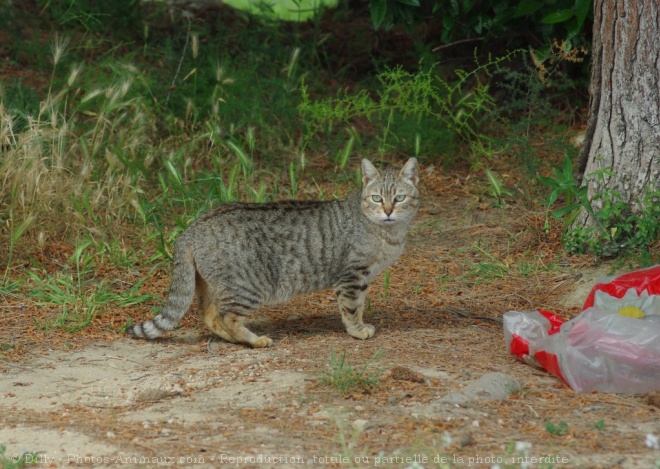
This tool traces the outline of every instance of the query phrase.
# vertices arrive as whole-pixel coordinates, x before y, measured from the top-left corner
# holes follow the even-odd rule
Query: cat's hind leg
[[[342,285],[335,289],[338,296],[338,302],[343,322],[349,335],[359,339],[367,339],[372,337],[375,333],[375,326],[363,323],[363,316],[367,285],[358,284],[354,285]]]
[[[230,343],[241,343],[249,345],[254,348],[263,348],[272,346],[273,342],[268,336],[258,336],[245,327],[244,322],[247,316],[237,313],[229,312],[223,314],[219,313],[215,304],[210,304],[207,308],[202,310],[201,315],[203,321],[208,328],[214,333]]]
[[[273,342],[268,336],[258,336],[245,327],[244,322],[247,316],[237,313],[230,312],[222,314],[218,312],[215,304],[211,304],[206,309],[202,310],[201,314],[203,321],[211,331],[225,340],[231,343],[241,343],[249,345],[254,348],[263,348],[272,346]]]
[[[244,323],[247,317],[242,314],[229,312],[222,315],[222,321],[224,330],[232,337],[232,342],[237,343],[244,343],[249,345],[254,348],[263,348],[273,346],[273,340],[266,336],[258,336],[245,327]]]
[[[228,298],[216,291],[212,291],[206,282],[198,282],[197,291],[200,303],[200,317],[206,326],[214,333],[230,343],[241,343],[249,345],[254,348],[270,347],[273,343],[271,339],[266,336],[257,336],[244,326],[247,314],[258,305],[254,300],[243,297],[241,302],[236,298]],[[231,309],[241,311],[236,312]]]

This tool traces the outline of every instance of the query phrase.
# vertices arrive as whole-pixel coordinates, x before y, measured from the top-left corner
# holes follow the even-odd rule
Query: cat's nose
[[[387,216],[389,217],[393,212],[393,206],[389,206],[385,205],[384,207],[384,211]]]

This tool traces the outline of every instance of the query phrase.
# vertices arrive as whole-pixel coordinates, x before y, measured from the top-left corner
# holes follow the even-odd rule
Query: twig
[[[188,22],[188,29],[186,37],[186,41],[184,47],[175,75],[173,78],[172,83],[169,89],[166,100],[165,106],[167,107],[170,98],[171,92],[176,86],[176,81],[180,73],[183,61],[186,53],[190,38],[191,27],[191,23],[190,18],[187,18]]]
[[[124,410],[129,410],[138,407],[138,405],[136,404],[131,404],[126,406],[116,405],[118,406],[104,405],[97,405],[87,404],[81,403],[83,404],[78,404],[78,405],[89,408],[103,409]]]
[[[537,418],[539,418],[539,414],[536,412],[532,406],[528,404],[527,406]]]
[[[20,365],[7,361],[3,359],[4,360],[0,360],[0,365],[4,366],[8,366],[14,368],[16,368],[27,371],[34,371],[35,367],[28,367]]]
[[[464,39],[447,44],[442,45],[432,49],[432,52],[435,52],[444,49],[452,47],[458,45],[466,43],[473,42],[481,41],[485,39],[484,37],[475,37],[477,38],[472,38]]]
[[[126,361],[131,362],[136,364],[140,364],[141,363],[127,358],[114,356],[108,355],[103,355],[103,358],[116,359],[114,360]]]
[[[447,313],[459,316],[468,319],[475,319],[491,321],[501,324],[503,319],[477,315],[471,315],[460,311],[455,309],[441,309],[419,308],[413,308],[414,310],[422,312]]]

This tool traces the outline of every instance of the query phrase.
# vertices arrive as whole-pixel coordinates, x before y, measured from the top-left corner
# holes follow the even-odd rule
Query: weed
[[[291,189],[289,194],[292,199],[296,198],[298,191],[298,186],[296,172],[296,166],[293,161],[289,163],[289,175],[290,185]]]
[[[370,460],[369,456],[360,456],[360,453],[364,455],[369,454],[369,451],[365,448],[358,452],[357,447],[363,430],[358,427],[352,427],[350,437],[347,437],[347,432],[342,422],[339,418],[335,418],[335,423],[338,433],[337,438],[339,446],[340,446],[343,458],[338,460],[349,464],[349,467],[359,467],[355,464],[361,462],[363,457],[365,458],[363,462],[369,462]]]
[[[384,272],[384,280],[383,295],[383,299],[386,300],[387,299],[390,285],[390,278],[391,272],[389,268]]]
[[[361,393],[370,393],[380,386],[378,379],[383,370],[381,369],[371,372],[366,372],[369,365],[380,358],[383,354],[382,350],[378,350],[362,367],[355,368],[346,360],[346,351],[342,352],[339,356],[331,349],[330,356],[330,362],[323,374],[321,380],[326,384],[337,390],[340,394]]]
[[[54,327],[70,332],[74,332],[83,328],[90,324],[98,312],[103,310],[109,303],[121,307],[130,306],[154,299],[155,295],[147,294],[139,294],[144,279],[122,293],[116,293],[105,280],[94,283],[89,280],[90,273],[94,267],[93,258],[84,252],[92,245],[91,240],[78,245],[70,259],[72,270],[42,277],[33,271],[26,272],[33,284],[30,295],[40,306],[55,306],[61,308],[60,314],[53,320],[40,326],[47,328]]]
[[[617,191],[607,189],[596,193],[589,197],[586,184],[580,187],[573,175],[570,159],[566,155],[562,170],[553,169],[554,177],[539,177],[540,181],[552,189],[545,202],[549,208],[562,194],[564,198],[564,206],[550,213],[550,217],[563,220],[566,228],[563,241],[566,252],[580,254],[589,251],[600,257],[611,257],[627,250],[647,251],[652,244],[660,238],[660,191],[648,191],[641,195],[642,202],[640,211],[632,212],[630,206]],[[575,221],[582,210],[588,213],[593,222],[593,226],[575,226]],[[601,179],[612,175],[607,169],[586,176]]]
[[[475,243],[470,247],[485,258],[472,266],[466,276],[468,278],[477,278],[480,282],[485,281],[498,280],[506,277],[509,275],[510,269],[509,265],[501,260],[496,256],[483,247],[481,246],[481,242]]]
[[[391,139],[414,154],[431,153],[438,146],[446,146],[446,141],[454,136],[471,145],[474,156],[482,156],[490,153],[491,139],[479,131],[481,122],[492,114],[495,104],[488,91],[488,86],[480,78],[481,74],[489,75],[491,69],[495,69],[514,56],[516,51],[499,58],[490,58],[482,65],[475,57],[476,67],[471,71],[455,70],[458,80],[451,84],[435,74],[434,67],[420,67],[416,73],[407,72],[401,67],[389,68],[377,76],[381,87],[377,90],[378,99],[373,99],[365,89],[353,95],[345,93],[334,98],[312,102],[307,86],[304,82],[300,85],[301,101],[299,109],[303,116],[306,128],[305,145],[318,133],[327,132],[337,123],[347,125],[356,117],[364,117],[370,120],[377,119],[382,123],[382,133],[378,151],[383,154],[391,144]],[[441,128],[450,131],[442,135],[445,145],[437,145],[438,141],[430,136],[423,138],[417,130],[410,133],[410,129],[419,129],[424,124],[436,129]],[[469,82],[471,84],[469,93],[464,91]],[[403,132],[394,131],[401,124]],[[411,122],[414,126],[406,128],[406,122]],[[413,136],[409,143],[405,140],[406,136]],[[422,143],[428,144],[429,148],[422,148]]]
[[[580,97],[574,90],[586,87],[586,83],[577,82],[564,73],[569,62],[576,62],[576,57],[571,57],[558,47],[553,47],[547,52],[533,51],[519,55],[520,61],[513,67],[499,67],[494,74],[494,82],[500,94],[505,92],[507,100],[498,100],[498,105],[493,111],[496,125],[502,125],[501,140],[499,146],[515,150],[514,155],[521,169],[532,178],[544,162],[538,158],[539,153],[538,142],[543,141],[545,147],[573,155],[577,154],[577,150],[567,141],[563,127],[570,123],[571,114],[559,111],[554,103]],[[548,132],[548,128],[557,129],[557,132]],[[577,108],[580,103],[570,103]]]
[[[7,220],[7,224],[9,227],[9,238],[7,259],[7,263],[3,278],[3,285],[6,285],[8,281],[8,277],[11,267],[13,261],[16,244],[35,220],[33,216],[29,216],[19,222],[17,227],[13,211],[11,209]]]
[[[123,2],[110,1],[98,3],[90,0],[74,0],[65,2],[49,0],[39,0],[40,16],[45,14],[55,21],[63,26],[72,27],[78,27],[88,32],[98,32],[102,30],[133,30],[140,26],[141,17],[138,0],[131,0]]]
[[[0,284],[0,297],[5,298],[6,296],[15,295],[15,293],[18,289],[19,285],[19,281],[12,281],[12,282],[5,280],[4,283]]]
[[[563,165],[561,171],[555,168],[551,169],[554,177],[537,176],[539,180],[551,189],[546,199],[545,203],[548,207],[552,206],[559,197],[563,195],[564,201],[564,206],[552,212],[550,216],[553,218],[564,221],[566,227],[570,226],[579,214],[579,210],[583,208],[593,214],[593,210],[587,194],[587,186],[579,186],[573,172],[572,162],[569,156],[565,154]],[[546,221],[546,228],[549,226]]]
[[[560,436],[568,434],[568,424],[562,421],[556,425],[551,422],[546,422],[545,427],[547,432],[553,435]]]
[[[350,156],[352,152],[354,143],[357,139],[357,133],[352,128],[347,130],[349,137],[345,145],[338,153],[335,158],[335,163],[341,170],[345,169],[347,163]]]
[[[591,425],[592,428],[598,430],[602,430],[605,428],[605,424],[604,420],[600,420],[596,423]]]
[[[35,452],[25,452],[20,455],[16,455],[6,456],[6,445],[0,445],[0,466],[4,469],[19,469],[24,467],[29,464],[33,464],[40,461],[39,454]]]
[[[97,250],[100,263],[108,263],[114,266],[124,269],[132,269],[139,264],[139,258],[135,247],[131,246],[127,246],[124,239],[113,235],[111,239],[97,242],[94,242],[96,250]]]
[[[496,198],[496,207],[503,208],[505,207],[504,197],[511,197],[511,192],[504,185],[500,177],[495,174],[488,169],[486,169],[486,175],[488,179],[490,185],[488,191],[491,197]]]
[[[138,71],[125,67],[117,71],[116,80],[106,85],[96,85],[84,94],[78,84],[84,74],[79,67],[74,67],[62,89],[56,90],[52,79],[47,97],[41,102],[36,115],[26,114],[26,123],[20,134],[15,134],[11,120],[13,111],[5,107],[0,96],[0,120],[9,124],[0,126],[0,140],[7,143],[0,161],[0,176],[4,182],[0,190],[0,198],[4,200],[3,215],[8,219],[11,233],[8,240],[9,260],[13,259],[19,241],[35,229],[57,236],[59,230],[66,225],[68,230],[83,231],[99,225],[103,226],[128,215],[135,194],[133,181],[138,178],[122,171],[120,160],[130,160],[145,140],[145,112],[140,99],[129,94]],[[53,75],[66,50],[66,41],[56,38],[53,42]]]

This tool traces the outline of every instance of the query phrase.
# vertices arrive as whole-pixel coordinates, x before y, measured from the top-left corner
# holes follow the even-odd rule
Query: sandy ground
[[[41,343],[20,359],[0,361],[0,444],[5,444],[4,463],[27,461],[46,467],[82,466],[86,467],[153,466],[281,468],[312,467],[356,467],[417,468],[456,467],[659,468],[660,452],[646,445],[649,434],[660,435],[659,411],[642,396],[610,394],[577,394],[549,374],[512,359],[506,354],[501,325],[496,320],[508,309],[546,308],[574,316],[594,279],[605,271],[578,260],[562,258],[543,234],[537,218],[520,210],[493,208],[470,196],[455,198],[451,179],[428,178],[428,196],[405,255],[392,270],[389,287],[377,279],[370,291],[368,320],[379,328],[374,339],[355,341],[344,332],[334,301],[327,292],[300,298],[290,304],[255,314],[253,328],[274,338],[274,348],[254,350],[213,339],[193,318],[162,340],[151,342],[131,340],[117,332],[111,339],[92,339],[70,350]],[[378,373],[379,386],[369,393],[358,391],[342,394],[324,381],[332,354],[345,356],[358,370],[366,364],[366,373]],[[532,275],[524,268],[525,262],[536,263]]]

